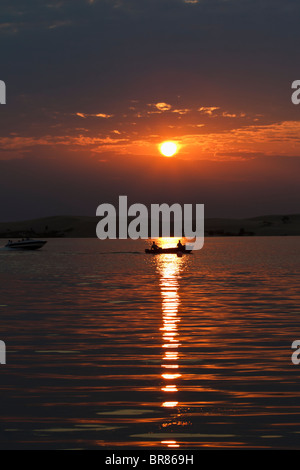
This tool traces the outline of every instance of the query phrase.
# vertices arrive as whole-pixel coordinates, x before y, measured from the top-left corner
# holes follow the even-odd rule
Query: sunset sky
[[[115,202],[118,195],[127,194],[131,202],[155,203],[159,202],[204,203],[207,215],[213,217],[238,217],[299,212],[300,128],[300,107],[291,103],[291,83],[299,78],[300,2],[295,0],[29,0],[2,0],[0,31],[1,70],[0,79],[6,82],[8,104],[0,106],[0,195],[1,199],[0,222],[52,215],[95,215],[97,206],[103,202]],[[165,140],[176,141],[180,151],[171,158],[162,157],[158,147]]]

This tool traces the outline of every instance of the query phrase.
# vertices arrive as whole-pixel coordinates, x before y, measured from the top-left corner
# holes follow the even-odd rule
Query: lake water
[[[96,239],[52,239],[40,252],[0,252],[0,340],[6,341],[7,365],[0,365],[0,449],[145,449],[250,448],[300,448],[300,367],[291,362],[292,342],[300,338],[299,289],[299,237],[243,238],[207,238],[203,250],[179,258],[174,255],[144,255],[145,241],[100,241]]]

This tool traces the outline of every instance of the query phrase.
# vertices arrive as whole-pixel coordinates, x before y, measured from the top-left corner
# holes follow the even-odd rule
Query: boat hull
[[[34,241],[28,241],[16,242],[8,243],[6,246],[7,249],[17,251],[30,251],[37,250],[43,247],[47,242],[45,241],[38,241],[32,240]]]
[[[152,255],[159,254],[176,254],[180,253],[185,254],[189,254],[193,251],[191,250],[182,249],[174,248],[158,248],[157,250],[147,249],[145,249],[145,253],[150,254],[154,254]]]

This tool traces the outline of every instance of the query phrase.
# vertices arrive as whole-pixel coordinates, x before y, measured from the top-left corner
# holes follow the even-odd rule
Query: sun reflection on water
[[[179,315],[180,300],[179,289],[179,280],[186,261],[186,257],[178,257],[174,254],[164,254],[155,256],[156,265],[160,278],[160,289],[162,301],[162,325],[160,329],[162,333],[162,361],[161,366],[163,370],[161,376],[164,382],[161,390],[168,395],[162,405],[165,408],[175,408],[179,406],[179,402],[176,399],[176,394],[179,390],[179,381],[182,377],[179,361],[180,355],[180,335],[179,326],[181,319]],[[161,238],[156,242],[160,247],[167,248],[176,246],[177,240],[173,238]],[[170,446],[178,447],[176,441],[164,442]]]
[[[180,304],[179,287],[179,281],[181,272],[185,261],[185,257],[178,257],[174,254],[157,255],[155,259],[160,278],[160,289],[162,301],[162,325],[160,329],[162,333],[162,361],[161,366],[163,370],[161,376],[164,382],[161,391],[165,393],[169,397],[162,404],[163,408],[173,409],[177,408],[179,404],[175,397],[179,390],[178,380],[182,377],[179,364],[180,350],[180,341],[179,326],[180,322],[179,309]],[[158,242],[159,246],[166,248],[173,247],[178,242],[173,238],[161,238]],[[178,448],[179,444],[174,440],[162,440],[161,446],[172,448]]]

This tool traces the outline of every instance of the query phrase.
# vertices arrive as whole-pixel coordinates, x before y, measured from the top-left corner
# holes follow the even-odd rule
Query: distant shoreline
[[[99,217],[77,216],[57,216],[55,217],[47,217],[25,221],[0,223],[0,238],[11,239],[23,237],[38,238],[96,238],[96,226],[99,221]],[[249,236],[300,236],[300,214],[292,214],[290,215],[273,215],[242,219],[218,218],[209,218],[205,219],[205,237],[212,237]]]

